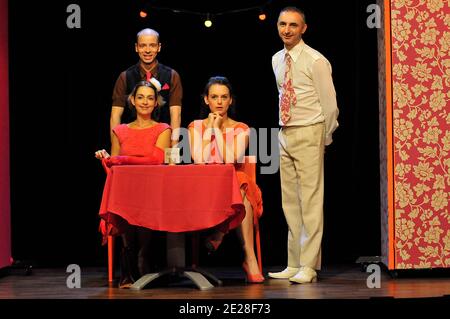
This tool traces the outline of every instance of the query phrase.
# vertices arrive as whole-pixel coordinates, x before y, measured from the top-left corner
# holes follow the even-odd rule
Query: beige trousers
[[[319,270],[321,266],[321,245],[323,230],[324,169],[324,141],[325,127],[324,123],[318,123],[313,125],[301,127],[299,126],[282,128],[279,134],[280,148],[280,171],[282,195],[282,206],[288,226],[288,267],[297,267],[306,266]]]

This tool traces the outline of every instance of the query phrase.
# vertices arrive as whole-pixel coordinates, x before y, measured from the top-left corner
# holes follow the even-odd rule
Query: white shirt
[[[332,70],[331,66],[327,59],[320,53],[307,45],[302,40],[288,52],[285,48],[276,53],[272,58],[272,66],[276,79],[280,100],[281,100],[285,69],[285,55],[287,51],[292,58],[292,62],[291,66],[292,70],[293,86],[297,101],[296,105],[291,107],[291,119],[284,125],[281,120],[281,110],[280,113],[280,126],[307,126],[322,122],[325,122],[325,145],[332,144],[332,134],[338,126],[337,118],[339,113],[336,99],[336,95],[331,74]]]

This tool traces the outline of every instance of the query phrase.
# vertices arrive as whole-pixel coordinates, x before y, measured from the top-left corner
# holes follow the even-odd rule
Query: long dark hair
[[[204,89],[204,91],[201,97],[201,104],[199,118],[202,119],[206,118],[211,111],[208,105],[204,101],[204,97],[208,97],[210,87],[215,84],[223,85],[227,87],[229,91],[230,97],[232,98],[232,102],[227,112],[228,116],[234,118],[236,115],[235,99],[232,88],[231,84],[227,78],[223,76],[212,76],[208,81]]]
[[[137,90],[141,87],[148,87],[154,90],[156,101],[157,99],[157,105],[153,111],[151,115],[151,118],[155,121],[159,121],[160,113],[160,109],[161,107],[164,103],[164,101],[158,91],[158,90],[153,83],[146,81],[139,81],[135,86],[132,91],[129,95],[128,98],[128,104],[132,114],[132,118],[136,118],[136,111],[135,107],[131,102],[131,97],[135,98],[136,96]]]

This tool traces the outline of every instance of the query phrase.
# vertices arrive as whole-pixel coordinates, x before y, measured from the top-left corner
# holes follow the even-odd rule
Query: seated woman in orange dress
[[[262,197],[259,187],[244,172],[239,170],[249,142],[249,128],[245,123],[235,121],[228,116],[234,106],[231,85],[226,77],[217,76],[209,79],[204,91],[203,99],[205,104],[202,111],[205,119],[193,121],[189,126],[189,136],[192,157],[195,163],[232,163],[236,165],[237,171],[237,176],[240,186],[246,213],[245,217],[238,230],[242,243],[245,256],[243,267],[246,273],[248,282],[258,283],[263,282],[264,278],[260,272],[254,250],[253,222],[255,218],[259,218],[262,213]],[[221,225],[207,242],[207,247],[212,251],[217,249],[227,231],[226,225]]]
[[[164,123],[158,123],[154,118],[156,113],[163,102],[159,94],[160,86],[159,82],[155,79],[151,79],[152,82],[141,81],[137,83],[129,98],[131,109],[136,112],[136,118],[133,122],[116,126],[113,130],[113,135],[111,149],[111,157],[104,149],[96,152],[95,155],[97,159],[105,160],[108,166],[114,165],[131,164],[162,164],[164,161],[164,149],[170,147],[171,130],[169,125]],[[124,288],[128,287],[141,276],[149,272],[146,257],[149,251],[149,242],[151,231],[140,227],[130,225],[122,235],[123,246],[121,260],[121,279],[118,287]]]

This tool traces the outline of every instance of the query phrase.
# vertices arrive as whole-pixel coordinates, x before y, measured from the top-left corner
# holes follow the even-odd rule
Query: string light
[[[274,0],[268,0],[263,4],[256,6],[250,7],[231,10],[226,11],[209,13],[186,10],[178,8],[162,7],[158,7],[150,5],[146,5],[146,9],[165,11],[169,11],[175,14],[185,14],[205,16],[206,15],[204,22],[205,27],[210,28],[213,23],[211,19],[212,15],[216,16],[220,16],[232,14],[239,13],[254,11],[259,11],[258,17],[261,22],[267,19],[267,15],[263,10],[263,8],[267,8]],[[140,10],[140,18],[147,18],[147,10]]]
[[[258,20],[264,21],[266,19],[266,15],[261,8],[258,18],[260,19]]]
[[[205,27],[210,28],[212,26],[212,22],[210,16],[210,14],[208,13],[205,21],[204,22]]]
[[[141,10],[139,14],[141,18],[146,18],[147,16],[147,12],[145,10]]]

